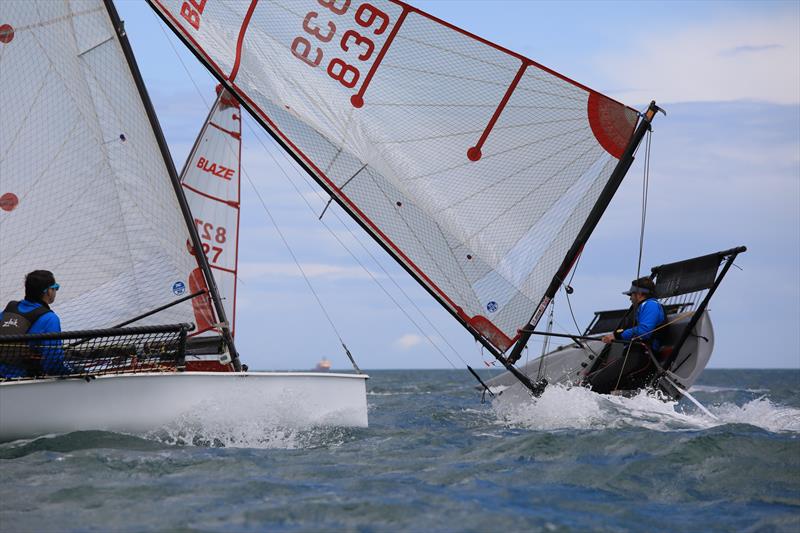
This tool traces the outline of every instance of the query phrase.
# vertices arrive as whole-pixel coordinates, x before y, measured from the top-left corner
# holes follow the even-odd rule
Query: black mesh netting
[[[107,374],[157,372],[173,372],[183,369],[187,332],[193,327],[187,323],[170,325],[78,331],[57,333],[14,335],[0,336],[0,379],[30,379],[57,376],[86,377]]]
[[[660,266],[653,269],[656,279],[656,293],[659,298],[664,298],[707,289],[713,285],[716,278],[717,270],[722,258],[717,253]]]

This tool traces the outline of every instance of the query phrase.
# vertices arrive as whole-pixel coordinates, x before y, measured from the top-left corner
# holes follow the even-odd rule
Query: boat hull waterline
[[[14,381],[0,384],[0,442],[49,434],[91,430],[145,433],[180,423],[190,417],[209,414],[216,415],[227,424],[260,422],[278,427],[307,428],[324,426],[343,427],[367,427],[366,374],[350,374],[298,372],[253,372],[231,373],[207,372],[178,372],[106,375],[92,379],[49,379]]]

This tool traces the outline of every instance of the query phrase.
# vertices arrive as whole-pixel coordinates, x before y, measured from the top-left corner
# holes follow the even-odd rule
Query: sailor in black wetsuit
[[[635,312],[635,321],[632,327],[618,330],[603,337],[603,343],[610,344],[615,340],[631,341],[618,356],[611,355],[608,347],[598,363],[599,368],[590,373],[584,381],[591,386],[592,390],[601,394],[608,394],[616,390],[634,390],[645,386],[654,368],[649,351],[656,351],[660,348],[658,339],[653,337],[654,331],[665,322],[665,313],[663,307],[655,297],[655,284],[650,278],[644,277],[633,281],[630,289],[622,294],[629,295],[632,305],[631,310]]]

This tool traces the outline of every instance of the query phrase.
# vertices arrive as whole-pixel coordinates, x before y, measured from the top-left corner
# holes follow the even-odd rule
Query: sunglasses
[[[53,289],[57,291],[59,290],[60,286],[58,283],[55,283],[50,286],[46,288],[44,292],[47,292],[47,290],[52,289]]]

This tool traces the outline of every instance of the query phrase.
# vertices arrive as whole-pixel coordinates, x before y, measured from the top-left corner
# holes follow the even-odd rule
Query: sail
[[[109,327],[189,293],[189,274],[198,264],[186,251],[187,229],[159,145],[135,79],[105,5],[97,0],[54,1],[4,0],[0,4],[0,198],[0,298],[4,302],[23,298],[25,273],[38,269],[52,270],[61,287],[55,305],[64,330]],[[141,321],[137,325],[195,321],[191,302],[184,302]]]
[[[535,309],[549,298],[546,294],[631,138],[637,119],[637,112],[520,55],[493,44],[401,2],[384,0],[284,0],[264,1],[148,0],[151,6],[203,62],[294,157],[404,268],[482,341],[502,351],[509,348]]]
[[[191,152],[181,175],[181,184],[195,222],[202,245],[222,299],[226,317],[230,320],[231,335],[235,334],[235,310],[240,192],[241,115],[238,102],[220,86],[217,86],[218,96]],[[198,325],[200,331],[207,329],[213,324],[213,316],[204,316],[200,306]],[[194,248],[187,238],[186,247],[187,253],[194,254]],[[199,299],[195,301],[199,307],[203,301]]]

